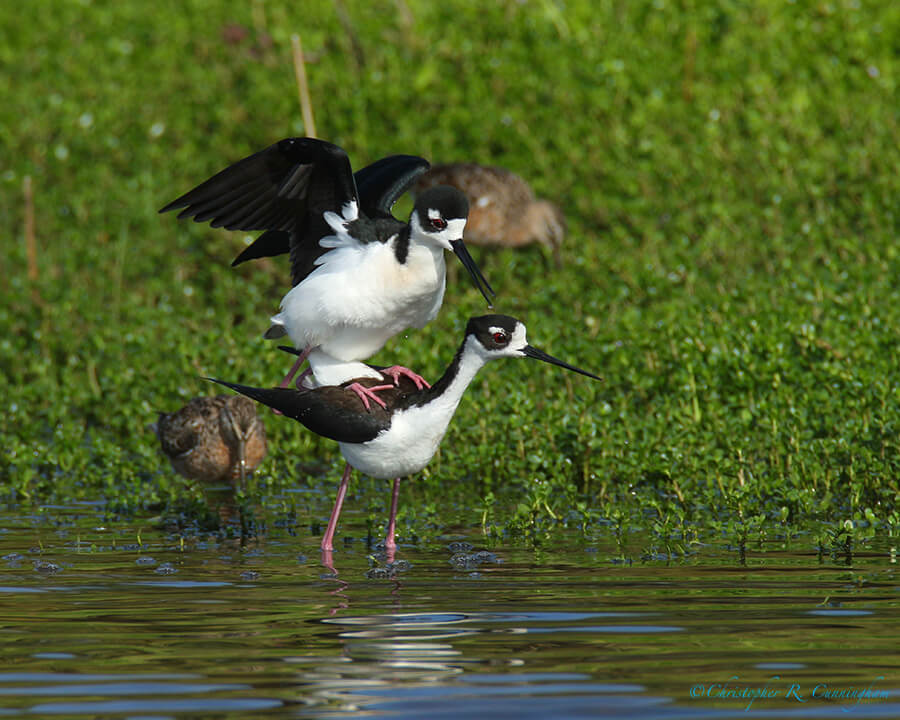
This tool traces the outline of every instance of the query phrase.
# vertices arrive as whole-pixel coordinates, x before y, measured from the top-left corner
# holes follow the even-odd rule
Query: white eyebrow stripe
[[[463,218],[453,219],[447,221],[447,228],[443,231],[447,233],[449,237],[457,237],[462,238],[467,219]]]
[[[523,348],[527,345],[526,330],[525,326],[520,321],[514,329],[510,341],[510,347]]]

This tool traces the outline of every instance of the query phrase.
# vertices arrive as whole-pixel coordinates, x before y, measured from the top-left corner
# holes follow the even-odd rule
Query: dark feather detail
[[[246,261],[266,257],[272,257],[290,252],[290,233],[276,230],[270,230],[263,233],[240,253],[232,263],[232,268]]]
[[[274,409],[299,422],[317,434],[339,442],[356,443],[368,442],[390,427],[391,420],[390,415],[374,403],[370,411],[365,411],[358,395],[340,386],[329,386],[303,391],[290,388],[256,388],[210,378],[214,382],[221,384]],[[393,390],[380,395],[383,399],[391,393],[401,393],[403,390]],[[374,379],[367,379],[374,385],[380,382]],[[360,380],[361,384],[366,384],[365,380]]]
[[[308,138],[288,138],[245,158],[218,173],[192,190],[162,208],[160,212],[184,208],[178,217],[193,217],[198,221],[210,221],[213,227],[224,227],[230,230],[301,230],[306,215],[340,207],[357,198],[348,156],[342,149],[330,143]]]
[[[404,155],[393,155],[381,159],[354,173],[363,214],[371,218],[380,217],[391,217],[391,208],[419,176],[426,172],[430,166],[427,160],[418,156]]]
[[[292,249],[292,245],[301,244],[307,246],[292,253],[292,272],[295,284],[303,279],[297,276],[297,269],[308,274],[307,269],[324,250],[318,246],[318,239],[330,231],[323,217],[324,212],[339,210],[350,202],[359,202],[349,159],[342,149],[330,143],[310,138],[287,138],[237,162],[164,207],[160,212],[184,208],[178,217],[192,217],[199,222],[209,221],[211,226],[243,231],[262,230],[284,233],[275,235],[264,234],[240,255],[236,262],[269,254],[280,254]],[[312,235],[312,242],[305,241]]]
[[[408,256],[410,244],[410,231],[408,225],[401,229],[397,236],[394,246],[394,253],[398,263],[405,264]]]

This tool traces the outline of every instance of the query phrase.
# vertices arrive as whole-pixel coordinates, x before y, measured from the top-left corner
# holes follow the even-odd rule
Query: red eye
[[[447,221],[440,217],[430,219],[430,224],[433,229],[438,230],[444,230],[447,226]]]
[[[496,344],[501,345],[507,343],[507,337],[505,333],[498,332],[493,334],[493,339]]]

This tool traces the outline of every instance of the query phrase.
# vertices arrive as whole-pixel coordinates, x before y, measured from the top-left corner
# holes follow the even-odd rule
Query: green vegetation
[[[0,8],[3,102],[0,106],[0,220],[5,238],[0,286],[0,481],[8,503],[105,497],[128,513],[191,495],[160,455],[148,423],[195,395],[215,392],[200,376],[274,385],[291,360],[260,337],[287,286],[284,258],[229,268],[245,237],[156,214],[158,208],[225,165],[284,136],[304,134],[290,54],[290,33],[302,33],[319,135],[345,147],[357,167],[394,152],[504,165],[528,178],[539,194],[563,206],[570,226],[562,270],[550,269],[540,250],[473,252],[498,293],[497,310],[523,318],[535,345],[605,376],[604,384],[524,361],[492,364],[473,384],[434,463],[402,492],[400,532],[424,535],[451,521],[545,540],[561,522],[622,534],[635,524],[652,530],[660,552],[680,552],[699,534],[722,534],[739,544],[811,527],[820,546],[832,552],[897,532],[900,461],[900,309],[898,72],[900,5],[866,0],[681,3],[604,1],[317,3],[259,0],[234,6],[207,0],[114,3],[38,0]],[[308,510],[282,491],[300,484],[333,488],[341,466],[336,446],[283,419],[265,416],[272,448],[250,494],[307,522]],[[392,341],[374,361],[401,362],[434,379],[449,361],[467,318],[486,309],[460,273],[435,323]],[[23,186],[26,175],[32,180],[38,278],[30,279]],[[387,484],[356,478],[353,489],[380,519],[387,499]]]

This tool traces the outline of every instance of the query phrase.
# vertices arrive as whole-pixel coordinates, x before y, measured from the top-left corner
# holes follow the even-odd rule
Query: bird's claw
[[[384,409],[387,407],[385,402],[378,397],[375,393],[380,390],[393,389],[392,385],[381,385],[368,388],[357,382],[348,385],[346,389],[352,391],[357,394],[362,401],[367,411],[371,411],[370,400],[374,401]]]
[[[429,388],[432,386],[422,376],[405,367],[396,365],[380,371],[382,375],[393,378],[395,386],[399,386],[400,377],[403,376],[412,380],[415,384],[417,389]]]

